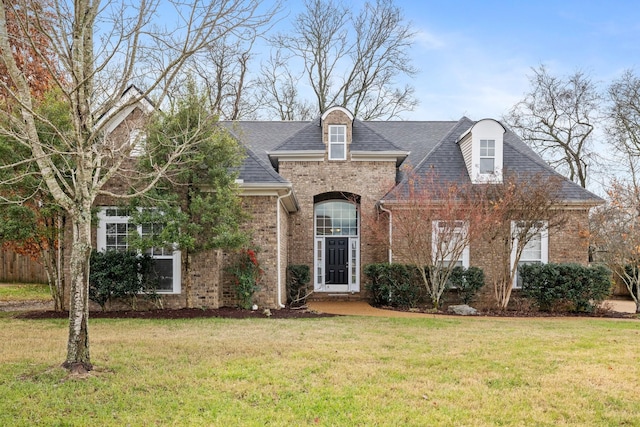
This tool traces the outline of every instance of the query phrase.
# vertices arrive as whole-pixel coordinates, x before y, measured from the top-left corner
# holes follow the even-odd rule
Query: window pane
[[[129,227],[129,224],[123,223],[108,223],[105,225],[106,249],[107,250],[126,251],[128,248],[127,240]]]
[[[316,236],[333,235],[349,235],[354,236],[358,234],[357,225],[357,207],[352,203],[341,201],[327,202],[317,206],[315,212]]]
[[[537,235],[531,238],[523,250],[521,256],[521,260],[526,261],[535,261],[539,262],[542,258],[542,244],[541,235],[538,233]]]
[[[173,291],[173,259],[155,259],[154,263],[153,272],[153,277],[158,280],[158,284],[157,291]]]
[[[490,174],[494,173],[494,158],[481,158],[480,161],[480,173],[483,174]]]
[[[333,143],[336,142],[345,142],[345,127],[343,126],[330,126],[329,131],[330,137],[329,141]]]
[[[481,140],[480,143],[480,156],[495,156],[495,140]]]
[[[330,144],[330,159],[337,159],[341,160],[345,158],[345,148],[344,144],[340,143],[332,143],[334,144]]]

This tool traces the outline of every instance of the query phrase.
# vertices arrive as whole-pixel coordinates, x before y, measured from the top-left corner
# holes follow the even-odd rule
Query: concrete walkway
[[[310,310],[325,313],[343,315],[363,316],[386,317],[434,317],[434,314],[424,313],[418,313],[390,310],[374,308],[366,302],[362,301],[338,301],[334,302],[328,301],[314,301],[307,304]]]
[[[401,317],[405,318],[418,317],[435,317],[436,315],[428,313],[418,313],[390,310],[374,308],[366,302],[362,301],[313,301],[308,303],[309,309],[319,312],[342,315],[364,316],[385,317]],[[604,304],[612,310],[627,313],[635,313],[635,304],[633,301],[619,300],[607,300]]]

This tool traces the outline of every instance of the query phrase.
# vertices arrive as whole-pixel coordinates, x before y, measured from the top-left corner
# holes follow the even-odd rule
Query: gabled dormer
[[[144,93],[133,84],[124,91],[122,95],[107,112],[100,117],[96,124],[96,128],[101,130],[106,139],[114,145],[114,149],[119,150],[134,157],[140,156],[144,151],[144,146],[146,139],[146,125],[150,116],[156,109],[154,105]]]
[[[322,114],[321,118],[322,134],[323,141],[327,150],[327,157],[329,161],[342,161],[346,160],[348,155],[349,145],[352,141],[353,129],[353,122],[354,118],[351,112],[345,108],[336,106],[330,108]]]
[[[466,167],[472,182],[475,183],[502,182],[503,164],[503,141],[506,130],[501,123],[493,119],[484,119],[477,122],[469,129],[461,135],[457,141],[461,149]]]

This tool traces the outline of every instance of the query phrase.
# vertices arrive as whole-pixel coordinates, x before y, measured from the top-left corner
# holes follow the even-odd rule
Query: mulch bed
[[[577,312],[552,312],[530,311],[501,311],[497,310],[495,311],[479,312],[479,316],[505,317],[578,317],[601,318],[628,318],[633,319],[637,318],[637,315],[629,313],[609,310],[600,310],[593,313]]]
[[[493,309],[485,310],[478,310],[478,314],[474,316],[464,316],[446,311],[446,309],[435,311],[431,309],[404,309],[384,306],[379,308],[389,310],[401,311],[419,313],[425,313],[439,315],[457,316],[464,317],[495,317],[518,318],[569,318],[573,317],[586,318],[618,318],[639,319],[638,314],[618,311],[601,309],[597,310],[592,313],[582,312],[556,311],[545,312],[534,310],[512,310],[514,309],[502,310]]]
[[[287,308],[266,311],[261,309],[255,311],[229,307],[225,307],[217,309],[207,309],[193,308],[153,310],[141,311],[92,311],[89,316],[91,319],[102,318],[107,318],[111,319],[120,318],[149,319],[180,319],[203,318],[227,318],[234,319],[257,318],[290,319],[313,318],[334,317],[334,314],[320,313],[304,309],[295,309]],[[50,310],[40,310],[36,311],[28,311],[17,314],[15,317],[25,319],[68,319],[69,315],[68,312],[58,312]]]

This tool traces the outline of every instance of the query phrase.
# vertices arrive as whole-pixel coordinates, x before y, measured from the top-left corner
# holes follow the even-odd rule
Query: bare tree
[[[608,203],[597,210],[590,219],[594,225],[592,233],[592,240],[597,249],[597,261],[603,261],[625,285],[636,305],[636,313],[640,313],[640,187],[637,175],[637,164],[633,162],[633,172],[630,178],[623,180],[614,180],[607,191]]]
[[[284,102],[284,106],[277,109],[287,111],[294,104],[290,97],[299,95],[290,91],[299,83],[295,80],[276,88],[267,84],[274,81],[273,75],[288,78],[293,77],[291,61],[295,59],[301,60],[307,82],[313,91],[317,108],[314,114],[322,113],[332,106],[337,105],[350,109],[357,117],[366,120],[397,117],[401,112],[413,110],[417,102],[413,96],[414,90],[409,86],[397,86],[397,80],[415,75],[416,69],[412,66],[408,51],[413,41],[414,31],[405,21],[400,9],[393,4],[392,0],[377,0],[373,3],[366,2],[360,13],[354,16],[344,4],[333,0],[305,0],[306,9],[295,18],[292,32],[278,35],[270,40],[277,51],[265,67],[267,72],[266,89],[272,103]],[[286,59],[286,63],[272,58]],[[298,106],[305,103],[298,101]]]
[[[135,169],[127,166],[133,149],[143,143],[134,128],[145,125],[144,113],[116,139],[109,136],[110,126],[116,119],[152,97],[159,106],[170,92],[189,58],[207,48],[217,40],[228,35],[240,36],[267,22],[274,11],[259,12],[259,0],[182,1],[102,2],[77,0],[72,4],[62,0],[54,1],[45,13],[39,13],[37,0],[16,0],[14,4],[0,2],[0,61],[6,67],[8,78],[0,83],[9,96],[12,112],[3,106],[0,110],[0,131],[28,149],[32,156],[25,161],[33,163],[54,200],[65,212],[72,225],[70,265],[70,315],[67,354],[64,366],[73,371],[91,370],[88,322],[88,286],[92,207],[97,196],[124,197],[121,193],[108,190],[107,183],[119,176],[130,179]],[[62,129],[37,110],[27,77],[21,70],[12,54],[6,19],[8,9],[12,7],[30,11],[39,18],[35,22],[37,33],[50,39],[56,58],[55,64],[39,53],[41,48],[37,39],[26,32],[24,36],[35,53],[33,60],[52,70],[59,66],[65,77],[64,81],[51,72],[61,100],[67,104],[72,129]],[[162,148],[163,156],[149,155],[149,159],[163,159],[149,170],[144,184],[126,196],[139,196],[153,187],[198,141],[197,130],[185,129],[186,138],[174,138]],[[42,122],[51,127],[61,142],[56,145],[49,144],[37,132]],[[152,24],[161,7],[164,16],[171,16],[172,26]],[[132,83],[138,83],[142,91],[129,90],[126,97],[121,96]]]
[[[543,234],[563,225],[566,221],[566,216],[562,208],[560,195],[561,183],[560,179],[541,175],[521,176],[507,173],[502,183],[487,184],[476,187],[476,197],[485,204],[483,208],[492,224],[485,228],[484,238],[488,243],[488,251],[494,260],[498,260],[496,270],[492,272],[495,299],[499,309],[507,309],[517,276],[517,269],[525,249],[532,239],[541,239]]]
[[[394,200],[383,205],[385,211],[391,212],[393,244],[392,249],[394,258],[415,266],[435,309],[439,307],[443,292],[447,289],[449,281],[455,267],[464,266],[464,259],[469,257],[469,247],[486,233],[486,227],[494,223],[489,220],[491,212],[484,209],[485,203],[473,194],[471,185],[444,184],[436,175],[431,173],[421,177],[409,171],[406,184],[392,190]],[[366,225],[379,244],[389,246],[388,232],[382,223],[371,218]]]
[[[313,104],[303,99],[300,94],[299,85],[304,75],[293,73],[288,64],[290,57],[283,57],[283,51],[276,51],[272,53],[267,61],[262,63],[260,76],[257,80],[257,85],[260,91],[260,103],[267,114],[271,116],[274,112],[281,120],[310,120],[314,117],[313,110],[314,112]]]
[[[254,47],[258,38],[263,36],[271,27],[265,26],[260,28],[256,27],[252,33],[248,32],[241,37],[231,34],[216,40],[201,53],[191,59],[189,67],[193,70],[195,75],[189,77],[195,79],[203,88],[208,95],[209,107],[223,120],[230,120],[251,119],[257,117],[257,112],[262,106],[260,90],[255,73],[250,69],[252,60],[255,59]]]
[[[542,64],[539,68],[533,70],[533,75],[529,78],[531,88],[523,100],[514,106],[504,118],[510,127],[515,131],[554,167],[573,181],[586,188],[589,168],[596,162],[596,154],[592,146],[593,133],[598,115],[598,108],[601,98],[593,81],[582,72],[578,71],[564,79],[550,75]]]
[[[608,88],[609,106],[607,113],[608,124],[607,129],[607,133],[609,136],[609,143],[616,152],[622,155],[622,159],[625,164],[640,157],[640,79],[636,76],[632,70],[626,70],[620,78],[614,81]]]
[[[636,312],[640,312],[640,133],[640,80],[632,70],[626,70],[621,77],[612,82],[607,91],[609,102],[607,112],[607,129],[608,141],[616,157],[616,164],[621,168],[622,178],[613,179],[607,191],[608,203],[591,216],[593,240],[597,250],[597,260],[603,260],[626,286],[636,305]]]
[[[609,102],[607,112],[607,128],[608,142],[614,152],[617,166],[621,168],[622,178],[613,179],[607,191],[608,203],[592,215],[591,220],[594,225],[592,231],[597,252],[597,258],[604,261],[625,285],[636,304],[636,311],[640,313],[640,255],[638,251],[640,243],[640,163],[640,80],[632,70],[626,70],[621,77],[612,82],[607,91]]]

